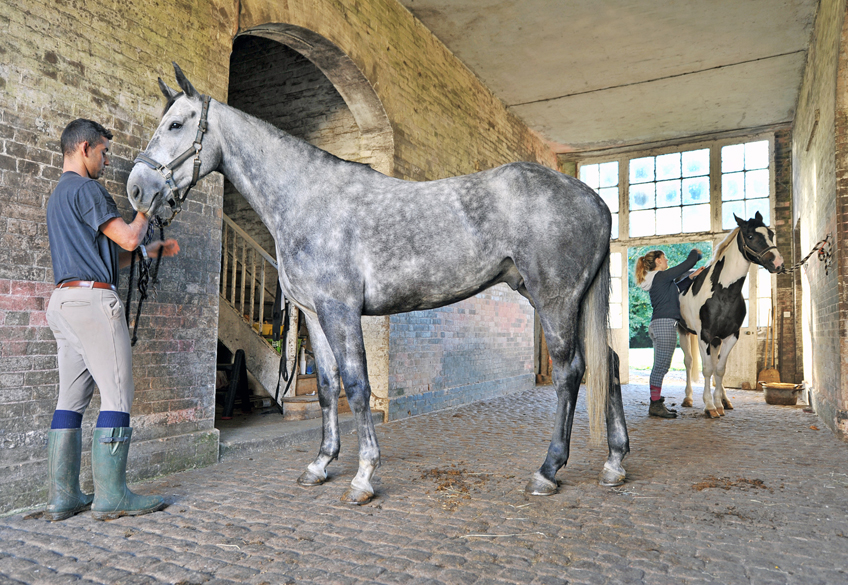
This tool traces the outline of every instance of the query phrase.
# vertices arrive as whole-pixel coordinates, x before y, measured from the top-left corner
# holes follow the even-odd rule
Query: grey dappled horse
[[[726,395],[722,382],[730,352],[738,340],[746,312],[742,291],[751,263],[755,263],[774,273],[782,271],[784,261],[776,246],[775,233],[763,223],[761,214],[757,212],[754,218],[746,221],[735,216],[738,225],[718,247],[707,269],[699,274],[688,289],[680,295],[680,305],[683,322],[679,325],[680,341],[687,373],[686,396],[681,405],[685,407],[693,406],[692,383],[697,365],[695,343],[703,363],[705,412],[711,419],[724,415],[724,409],[734,409]],[[710,393],[712,377],[716,380],[714,394]]]
[[[364,165],[343,161],[252,116],[199,94],[174,63],[180,94],[158,81],[168,102],[157,130],[129,176],[127,192],[133,207],[153,215],[179,205],[179,191],[212,171],[222,172],[255,209],[275,239],[280,283],[286,297],[303,312],[315,354],[324,434],[318,455],[297,482],[309,487],[325,482],[327,465],[339,455],[340,443],[337,413],[340,374],[358,426],[359,470],[341,500],[363,504],[375,495],[370,481],[381,457],[369,406],[370,391],[361,325],[361,315],[383,315],[439,307],[465,299],[503,282],[530,300],[540,316],[553,364],[558,401],[555,431],[544,463],[525,488],[531,494],[548,495],[556,492],[555,474],[567,462],[572,421],[580,383],[588,362],[590,372],[588,402],[593,439],[600,436],[605,415],[610,454],[599,479],[603,485],[619,485],[626,475],[620,463],[629,449],[617,375],[615,356],[608,347],[609,243],[611,216],[603,201],[582,182],[536,164],[516,163],[471,175],[426,182],[411,182],[385,176]],[[194,156],[195,168],[181,164]]]

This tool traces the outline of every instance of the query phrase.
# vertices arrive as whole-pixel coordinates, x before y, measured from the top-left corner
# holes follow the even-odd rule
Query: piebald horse
[[[725,414],[724,410],[734,408],[727,398],[722,382],[729,354],[738,340],[746,312],[742,289],[751,264],[758,264],[773,274],[784,270],[784,261],[776,246],[775,233],[764,224],[761,214],[757,212],[754,218],[746,221],[735,216],[738,225],[718,247],[709,265],[694,280],[690,287],[680,295],[680,307],[683,321],[678,328],[687,374],[686,394],[682,407],[693,407],[692,379],[696,379],[696,345],[703,366],[704,384],[703,400],[706,415],[714,419]],[[711,378],[715,378],[715,391],[711,393]]]
[[[280,284],[286,297],[303,312],[316,358],[319,399],[323,417],[323,437],[317,457],[297,481],[307,487],[325,482],[328,464],[339,455],[340,441],[337,411],[340,375],[356,421],[359,444],[359,469],[341,500],[353,504],[365,503],[375,495],[370,481],[381,458],[369,404],[370,392],[361,323],[362,315],[381,315],[435,308],[465,299],[501,282],[528,298],[540,316],[552,360],[557,397],[555,430],[544,462],[525,488],[530,495],[549,495],[557,492],[556,472],[567,463],[572,422],[581,378],[589,367],[588,407],[593,438],[599,438],[606,417],[609,456],[599,477],[602,485],[619,485],[626,478],[621,462],[629,446],[614,356],[608,346],[610,210],[590,188],[577,180],[536,164],[518,162],[470,175],[425,182],[411,182],[383,175],[364,165],[341,160],[258,119],[198,93],[175,63],[179,93],[158,80],[168,105],[146,150],[139,155],[128,179],[127,194],[135,209],[154,215],[178,209],[189,187],[214,170],[223,174],[257,212],[275,240]]]

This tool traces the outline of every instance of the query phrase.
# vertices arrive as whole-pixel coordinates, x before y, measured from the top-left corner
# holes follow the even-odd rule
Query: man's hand
[[[153,242],[146,246],[148,254],[152,259],[159,255],[159,251],[161,248],[161,257],[171,257],[176,255],[179,253],[180,249],[178,242],[174,239],[168,239],[164,241],[160,240]]]

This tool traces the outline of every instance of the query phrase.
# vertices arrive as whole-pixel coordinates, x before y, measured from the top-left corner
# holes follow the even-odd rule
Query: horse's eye
[[[747,237],[750,240],[754,239],[753,238],[753,234],[748,234]]]
[[[177,122],[173,122],[169,127],[169,130],[177,130],[181,128],[182,126],[183,125]]]

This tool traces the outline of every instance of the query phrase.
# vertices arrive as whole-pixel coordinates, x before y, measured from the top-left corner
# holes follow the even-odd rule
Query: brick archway
[[[234,39],[248,35],[261,37],[275,41],[287,46],[304,56],[323,72],[344,100],[351,112],[361,133],[361,151],[368,154],[360,159],[385,175],[392,175],[394,166],[394,139],[389,119],[374,89],[356,65],[341,49],[321,35],[300,26],[281,23],[268,23],[241,31]]]

